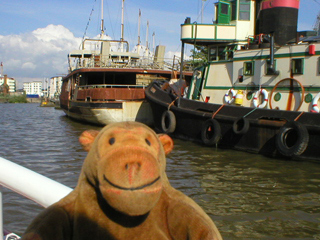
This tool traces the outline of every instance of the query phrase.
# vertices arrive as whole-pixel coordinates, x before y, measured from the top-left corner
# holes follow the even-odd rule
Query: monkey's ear
[[[172,139],[171,138],[171,137],[166,134],[158,134],[158,138],[159,138],[161,143],[162,143],[165,153],[165,155],[168,155],[173,149],[174,144]]]
[[[96,137],[99,133],[99,131],[95,130],[86,130],[80,135],[79,140],[80,143],[85,151],[89,151],[90,150],[93,143]]]

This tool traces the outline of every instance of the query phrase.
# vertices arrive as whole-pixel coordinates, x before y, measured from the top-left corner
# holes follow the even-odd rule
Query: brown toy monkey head
[[[81,175],[79,181],[89,181],[91,185],[100,190],[101,194],[108,204],[118,211],[131,216],[136,216],[148,213],[156,204],[160,197],[163,187],[169,184],[165,172],[165,166],[166,162],[165,155],[171,152],[173,145],[172,139],[166,135],[156,135],[155,132],[143,124],[134,122],[119,123],[111,124],[103,128],[100,132],[96,131],[86,131],[80,136],[79,140],[85,150],[89,151],[88,155],[84,163]]]

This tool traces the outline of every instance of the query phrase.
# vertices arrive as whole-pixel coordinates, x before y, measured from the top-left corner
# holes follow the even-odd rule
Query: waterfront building
[[[35,81],[33,82],[26,82],[23,84],[23,88],[27,95],[27,96],[30,95],[37,96],[35,95],[42,96],[42,82],[40,81]]]
[[[49,99],[57,99],[59,96],[61,92],[62,78],[61,76],[54,76],[56,77],[51,77],[49,81],[49,85],[47,90],[48,90],[47,97],[48,95]]]
[[[11,78],[7,77],[6,80],[7,78],[6,82],[9,88],[9,93],[16,92],[16,80],[13,78]],[[5,81],[5,77],[0,74],[0,86],[2,86],[3,85]]]

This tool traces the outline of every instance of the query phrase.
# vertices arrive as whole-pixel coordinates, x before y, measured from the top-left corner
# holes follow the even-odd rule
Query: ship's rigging
[[[313,30],[317,32],[317,35],[320,35],[320,12],[319,12],[315,21],[315,22],[313,26]]]
[[[149,51],[156,49],[155,48],[155,34],[153,31],[152,37],[153,41],[153,45],[152,49],[149,45],[150,44],[148,40],[149,30],[149,21],[147,21],[146,40],[146,46],[142,46],[141,43],[140,35],[141,19],[141,10],[139,9],[138,37],[138,41],[136,46],[131,50],[139,53],[142,49],[142,54],[147,56],[152,55],[154,54]],[[100,30],[99,38],[101,39],[112,38],[107,34],[106,36],[106,29],[104,19],[104,14],[103,10],[104,6],[104,0],[101,0],[101,11],[100,22],[99,26]],[[124,4],[125,0],[121,0],[122,4],[121,5],[121,21],[120,38],[120,42],[124,42],[125,41],[124,36]],[[98,0],[94,0],[94,4],[91,10],[87,24],[82,38],[82,43],[83,43],[87,37],[88,39],[87,33],[91,20],[92,22],[92,17],[93,13],[95,10],[95,5],[97,1]],[[122,44],[119,44],[119,49],[117,50],[123,51],[123,49]],[[82,48],[82,44],[81,44],[79,48],[81,49]],[[112,29],[112,25],[111,23],[111,27]]]

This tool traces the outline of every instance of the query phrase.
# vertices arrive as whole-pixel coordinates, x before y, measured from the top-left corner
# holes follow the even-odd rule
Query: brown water
[[[287,161],[282,159],[272,159],[257,155],[241,152],[204,147],[190,142],[174,139],[175,143],[174,150],[167,159],[167,174],[172,185],[192,198],[211,216],[225,239],[320,239],[320,162]],[[75,122],[66,117],[62,111],[51,108],[41,108],[36,104],[0,104],[0,156],[24,166],[71,187],[75,187],[82,163],[86,155],[78,143],[78,138],[82,131],[89,129],[99,129],[101,128]],[[23,232],[32,219],[42,210],[40,206],[6,189],[3,189],[4,215],[4,227],[19,234]]]

